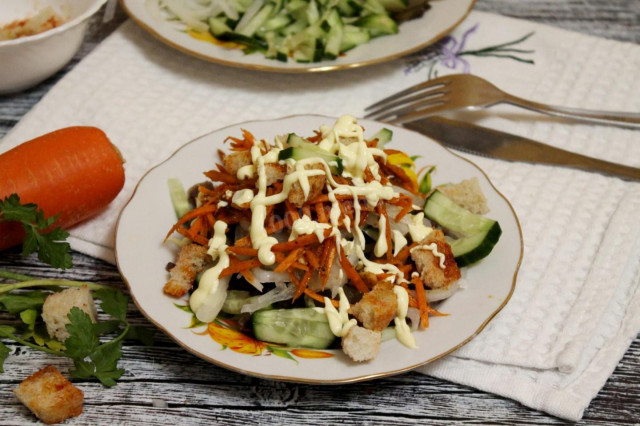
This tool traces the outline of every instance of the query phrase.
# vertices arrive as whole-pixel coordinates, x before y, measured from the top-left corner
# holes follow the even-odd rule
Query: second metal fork
[[[458,74],[437,78],[411,87],[384,99],[366,108],[367,113],[365,117],[397,124],[401,124],[447,111],[483,109],[501,103],[506,103],[549,115],[585,121],[640,129],[640,114],[636,113],[601,111],[589,110],[542,104],[517,97],[504,92],[486,80],[470,74]]]

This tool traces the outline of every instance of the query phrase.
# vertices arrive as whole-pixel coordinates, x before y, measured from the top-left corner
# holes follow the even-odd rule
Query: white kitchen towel
[[[212,64],[184,55],[160,43],[131,22],[127,22],[65,76],[0,143],[0,152],[53,129],[71,125],[92,125],[102,128],[127,159],[125,189],[103,214],[71,230],[73,249],[113,262],[113,232],[117,216],[144,172],[173,153],[179,146],[203,134],[234,123],[303,113],[364,115],[364,108],[372,102],[430,77],[450,73],[469,72],[487,78],[508,92],[538,101],[583,108],[640,111],[640,86],[635,75],[640,66],[640,46],[595,38],[532,23],[474,11],[452,34],[430,48],[402,59],[361,69],[306,75],[260,73]],[[640,229],[637,225],[640,208],[640,184],[571,169],[500,161],[464,154],[485,170],[496,187],[509,199],[519,217],[523,233],[524,256],[515,291],[509,303],[479,336],[450,356],[418,370],[422,372],[513,398],[524,404],[573,421],[580,418],[640,329]],[[640,131],[572,123],[523,112],[512,107],[496,107],[487,112],[458,115],[486,126],[525,135],[565,149],[640,168]]]

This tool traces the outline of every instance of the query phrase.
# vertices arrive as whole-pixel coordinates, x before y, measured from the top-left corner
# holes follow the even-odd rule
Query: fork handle
[[[520,98],[512,95],[507,95],[503,102],[522,107],[529,110],[553,116],[574,119],[608,125],[612,125],[640,129],[640,114],[635,113],[590,110],[558,106],[539,103]]]

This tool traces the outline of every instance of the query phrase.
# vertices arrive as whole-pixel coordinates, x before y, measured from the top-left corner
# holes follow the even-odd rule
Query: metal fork
[[[478,110],[502,103],[506,103],[544,114],[604,124],[635,128],[640,129],[640,114],[636,113],[587,110],[542,104],[517,97],[504,92],[482,78],[469,74],[454,74],[427,81],[411,87],[375,103],[364,110],[369,112],[364,117],[399,124],[414,121],[432,115],[447,111],[464,110]]]

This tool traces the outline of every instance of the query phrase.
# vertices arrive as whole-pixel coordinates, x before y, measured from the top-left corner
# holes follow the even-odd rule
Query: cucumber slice
[[[377,147],[379,148],[383,148],[387,143],[391,141],[393,134],[391,130],[386,128],[382,128],[382,129],[372,136],[371,139],[378,139]]]
[[[362,27],[367,29],[372,37],[395,34],[398,32],[398,27],[395,21],[387,14],[371,14],[373,15],[368,15],[356,21],[355,25]]]
[[[451,243],[452,252],[459,267],[467,266],[480,260],[488,255],[500,238],[501,230],[499,223],[492,219],[475,214],[458,205],[436,189],[427,199],[424,206],[425,216],[449,231],[460,236]]]
[[[192,209],[192,207],[188,200],[188,196],[180,180],[176,178],[169,178],[167,182],[169,188],[171,201],[177,218],[179,219],[185,214]]]
[[[285,160],[290,158],[296,160],[300,160],[310,158],[319,158],[328,163],[333,174],[341,175],[343,171],[343,164],[341,158],[322,149],[316,145],[305,140],[294,134],[290,134],[288,139],[290,147],[280,151],[278,158],[278,160]]]
[[[280,309],[255,312],[252,317],[254,335],[258,340],[283,344],[293,347],[302,347],[318,349],[324,349],[330,346],[335,339],[325,314],[317,311],[313,308],[298,308],[294,309]]]

